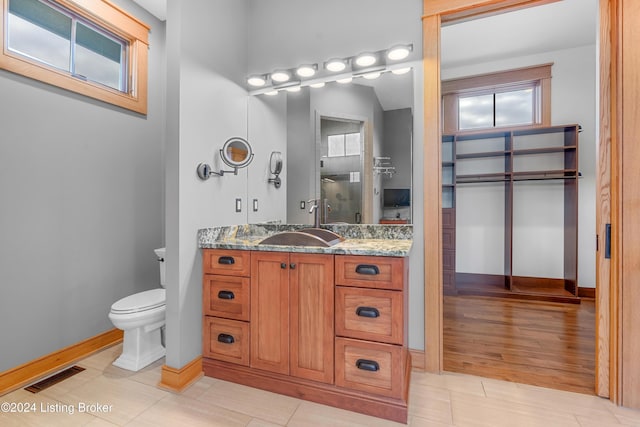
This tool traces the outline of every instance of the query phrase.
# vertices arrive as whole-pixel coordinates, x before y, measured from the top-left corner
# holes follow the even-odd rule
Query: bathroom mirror
[[[412,206],[392,207],[384,206],[382,196],[386,188],[412,188],[412,162],[414,91],[414,72],[401,75],[385,73],[373,81],[359,77],[347,84],[328,83],[322,88],[307,88],[300,92],[287,94],[287,158],[288,162],[287,199],[287,223],[308,223],[313,220],[307,209],[302,209],[303,202],[313,199],[327,199],[332,210],[326,222],[366,223],[370,224],[389,223],[412,223]],[[380,173],[374,166],[374,158],[385,157],[395,170],[393,174]]]

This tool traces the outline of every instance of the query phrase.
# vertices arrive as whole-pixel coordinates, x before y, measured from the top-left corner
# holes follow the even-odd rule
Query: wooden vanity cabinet
[[[336,260],[336,385],[343,387],[386,396],[403,400],[407,399],[410,364],[407,333],[407,313],[408,293],[406,289],[408,274],[408,262],[405,258],[360,256],[354,255],[337,255]]]
[[[251,330],[252,337],[250,363],[252,367],[327,383],[333,383],[334,367],[333,363],[334,329],[333,255],[277,252],[253,252],[251,263],[251,313],[252,317]]]
[[[250,290],[250,252],[246,251],[224,250],[204,251],[203,265],[203,356],[246,366],[249,366],[249,354],[250,332],[249,324]]]
[[[406,423],[410,361],[407,343],[407,308],[408,264],[406,258],[261,251],[232,251],[221,249],[204,249],[203,254],[203,367],[205,375],[395,421]]]

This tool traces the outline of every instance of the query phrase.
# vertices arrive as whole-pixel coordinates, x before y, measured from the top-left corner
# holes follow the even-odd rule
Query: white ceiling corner
[[[153,15],[162,21],[166,21],[167,0],[132,0]]]

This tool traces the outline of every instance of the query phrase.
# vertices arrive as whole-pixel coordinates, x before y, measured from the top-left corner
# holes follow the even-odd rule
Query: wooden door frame
[[[481,15],[496,14],[551,3],[559,0],[423,0],[424,123],[424,227],[425,311],[425,370],[439,374],[443,369],[443,323],[441,208],[441,142],[440,31],[443,23],[468,19]],[[611,37],[611,30],[617,28],[616,0],[600,0],[600,94],[600,115],[597,196],[598,205],[596,223],[598,234],[604,237],[604,225],[612,222],[611,209],[615,220],[615,206],[616,182],[611,183],[612,139],[615,128],[611,120],[615,115],[616,60],[610,60],[616,49],[615,41]],[[618,402],[617,384],[619,378],[617,348],[618,324],[612,314],[617,312],[617,298],[610,298],[618,292],[611,289],[610,283],[616,283],[614,270],[610,266],[610,261],[604,259],[604,250],[599,250],[597,255],[596,342],[596,394]],[[612,254],[618,240],[613,235]],[[614,265],[620,265],[613,256]],[[614,277],[610,282],[610,270]]]

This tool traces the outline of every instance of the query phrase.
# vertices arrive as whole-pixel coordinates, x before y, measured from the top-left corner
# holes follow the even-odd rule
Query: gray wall
[[[382,188],[412,188],[412,144],[413,118],[411,109],[406,109],[390,110],[384,112],[384,135],[382,149],[382,156],[392,158],[386,162],[390,162],[395,168],[395,172],[392,177],[383,177],[382,182]],[[403,218],[411,219],[411,209],[417,209],[412,200],[412,206],[408,208],[383,208],[383,217],[394,218],[397,212]]]
[[[204,227],[247,223],[248,169],[261,166],[258,159],[235,175],[231,174],[202,181],[196,176],[196,165],[201,162],[207,162],[217,169],[223,168],[217,153],[228,138],[236,136],[248,138],[247,94],[244,84],[246,65],[246,2],[235,0],[185,0],[168,2],[167,19],[167,178],[166,208],[167,216],[167,289],[166,340],[167,348],[166,365],[179,369],[202,353],[202,276],[201,255],[197,247],[197,230]],[[235,198],[243,199],[243,212],[235,212]]]
[[[127,295],[159,286],[158,266],[153,249],[163,245],[164,107],[165,25],[127,0],[114,2],[151,26],[149,58],[149,108],[146,117],[0,70],[0,201],[0,343],[0,372],[114,328],[107,316],[112,303]]]

